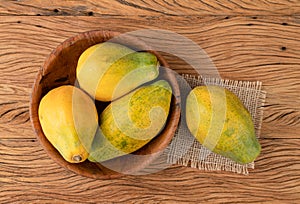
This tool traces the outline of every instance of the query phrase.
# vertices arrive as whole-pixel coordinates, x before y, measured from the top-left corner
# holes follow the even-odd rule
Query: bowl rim
[[[29,111],[31,124],[37,138],[39,142],[43,148],[50,158],[62,167],[76,174],[87,177],[97,179],[107,179],[118,178],[126,175],[119,172],[115,172],[115,170],[113,174],[107,173],[109,174],[100,174],[100,170],[103,173],[103,169],[99,168],[99,172],[94,174],[84,171],[82,171],[78,168],[80,164],[76,164],[70,163],[66,161],[59,155],[62,158],[52,155],[54,154],[53,149],[55,149],[57,155],[57,151],[48,140],[45,136],[42,130],[39,119],[38,114],[38,109],[40,100],[36,98],[38,88],[41,81],[45,75],[44,74],[45,71],[50,64],[56,60],[56,53],[62,52],[64,48],[69,46],[80,40],[86,39],[86,35],[95,34],[103,36],[106,39],[110,39],[110,35],[117,36],[123,34],[115,31],[107,30],[89,30],[91,31],[82,32],[67,39],[54,48],[46,58],[43,64],[40,68],[36,75],[35,80],[32,86],[30,97],[30,104]],[[173,96],[170,108],[170,117],[167,123],[170,123],[171,127],[168,139],[164,144],[160,145],[164,148],[170,143],[173,137],[178,126],[180,115],[180,97],[179,86],[176,82],[176,84],[171,84],[172,88],[176,91]],[[157,51],[150,51],[157,56],[160,62],[163,66],[168,68],[170,66],[165,59]],[[139,170],[146,166],[154,160],[158,155],[152,157],[152,159],[148,161],[143,164],[142,168],[136,168]],[[173,77],[176,80],[170,71],[169,76]],[[53,147],[49,149],[49,143]],[[145,47],[149,47],[148,45],[144,43]],[[136,37],[137,41],[139,39]]]

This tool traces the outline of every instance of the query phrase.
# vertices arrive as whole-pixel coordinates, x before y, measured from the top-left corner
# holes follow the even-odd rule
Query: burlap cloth
[[[248,168],[254,169],[254,162],[248,164],[242,165],[220,155],[213,153],[201,145],[190,133],[186,126],[184,120],[181,120],[180,124],[170,145],[166,150],[165,154],[167,157],[167,163],[172,164],[177,164],[208,171],[217,170],[229,171],[244,174],[248,174]],[[199,76],[184,74],[182,79],[178,81],[179,83],[182,99],[184,102],[184,99],[191,89],[199,85],[216,85],[224,87],[230,90],[237,95],[251,114],[255,126],[256,136],[259,138],[263,113],[263,107],[266,95],[266,92],[262,90],[262,83],[258,81],[254,82],[246,81],[242,81],[228,80],[216,78],[206,78]]]

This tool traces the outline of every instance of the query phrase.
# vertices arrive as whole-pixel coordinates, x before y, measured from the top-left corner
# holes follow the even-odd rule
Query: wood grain
[[[54,15],[73,16],[87,16],[92,15],[96,16],[103,15],[141,15],[146,16],[169,15],[234,15],[295,15],[300,14],[300,4],[299,0],[263,0],[265,1],[257,0],[223,0],[213,1],[201,0],[197,1],[177,0],[176,1],[166,0],[147,1],[143,0],[93,0],[79,1],[43,0],[20,0],[14,1],[10,0],[8,1],[1,1],[0,8],[0,15],[43,15],[50,16]]]
[[[0,203],[166,203],[296,203],[300,198],[300,159],[299,155],[300,129],[300,97],[298,93],[300,88],[300,0],[252,0],[221,0],[215,1],[157,0],[153,1],[141,0],[88,0],[84,1],[34,0],[10,0],[0,2]],[[94,180],[76,175],[62,168],[49,158],[38,142],[29,122],[29,104],[31,88],[37,72],[50,52],[62,41],[80,32],[98,29],[107,29],[123,32],[132,31],[146,28],[164,29],[176,32],[194,41],[206,51],[216,65],[221,76],[225,78],[245,80],[259,80],[263,82],[263,87],[267,92],[261,138],[262,152],[249,176],[245,176],[227,172],[205,172],[177,166],[173,166],[159,173],[142,176],[129,176],[112,180]],[[182,60],[163,52],[172,69],[180,73],[195,73],[193,69]]]
[[[194,169],[174,166],[163,171],[155,174],[140,176],[126,176],[122,178],[112,180],[95,180],[82,177],[65,170],[57,165],[49,159],[36,140],[18,139],[19,140],[5,139],[0,140],[0,181],[1,185],[0,192],[0,203],[14,203],[21,200],[29,202],[61,202],[72,203],[76,202],[85,203],[103,202],[156,203],[169,203],[179,202],[184,203],[189,202],[193,203],[200,202],[212,202],[216,203],[233,202],[241,203],[258,202],[292,202],[300,199],[300,160],[299,139],[267,139],[261,140],[263,152],[256,163],[256,168],[250,172],[249,176],[221,172],[205,172]]]
[[[225,78],[254,81],[259,80],[263,82],[263,86],[267,93],[262,130],[262,138],[299,138],[300,122],[300,97],[298,93],[300,86],[299,80],[300,76],[300,43],[299,39],[300,33],[300,19],[288,17],[263,17],[255,19],[247,17],[235,17],[228,19],[208,16],[206,17],[154,17],[146,20],[142,17],[116,17],[112,18],[96,17],[91,22],[89,17],[1,17],[0,20],[3,32],[0,33],[0,79],[1,83],[0,96],[0,123],[2,137],[9,138],[34,138],[29,121],[28,105],[33,82],[37,72],[50,52],[61,42],[79,32],[96,29],[109,29],[123,32],[146,28],[158,28],[171,30],[191,39],[202,47],[208,54],[216,65],[221,76]],[[164,54],[172,69],[180,73],[190,73],[195,72],[190,66],[181,60],[169,55]],[[7,124],[11,125],[16,128],[10,128]],[[287,48],[282,51],[282,47]]]

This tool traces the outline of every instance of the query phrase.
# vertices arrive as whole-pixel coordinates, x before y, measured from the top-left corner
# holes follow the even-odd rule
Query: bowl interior
[[[49,91],[54,88],[64,85],[74,85],[76,80],[76,68],[79,57],[84,50],[93,45],[110,40],[130,47],[139,50],[146,50],[156,55],[163,67],[168,67],[167,63],[159,53],[152,51],[150,47],[134,37],[122,36],[120,33],[108,31],[89,31],[70,38],[58,46],[49,56],[46,60],[42,68],[38,73],[32,91],[30,107],[30,114],[32,125],[41,144],[49,156],[60,165],[76,173],[87,177],[101,179],[118,177],[128,173],[134,173],[144,168],[159,155],[160,151],[165,149],[171,140],[177,127],[180,115],[180,97],[179,88],[174,74],[169,69],[161,69],[159,77],[167,80],[173,88],[173,94],[170,111],[167,122],[163,131],[146,145],[134,153],[134,155],[144,155],[141,157],[136,157],[131,155],[127,155],[110,160],[102,164],[98,163],[94,163],[87,161],[77,164],[73,164],[65,161],[55,148],[51,144],[44,135],[38,117],[38,108],[41,98]],[[97,107],[105,107],[107,103],[96,102]],[[122,166],[122,170],[118,167]],[[116,165],[118,168],[114,168]]]

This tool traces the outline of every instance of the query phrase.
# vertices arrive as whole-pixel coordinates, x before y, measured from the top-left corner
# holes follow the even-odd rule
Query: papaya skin
[[[168,116],[172,94],[172,89],[166,80],[160,80],[149,85],[145,85],[130,93],[114,101],[104,110],[100,116],[100,127],[95,137],[93,144],[91,153],[88,159],[92,161],[102,162],[116,157],[131,153],[141,148],[157,135],[163,128],[166,122]]]
[[[148,52],[137,52],[125,46],[118,44],[109,42],[105,42],[93,46],[84,51],[80,57],[78,63],[76,70],[77,79],[81,87],[97,100],[102,101],[112,101],[128,93],[137,87],[156,78],[159,73],[159,62],[155,55]]]
[[[225,88],[217,86],[197,86],[189,94],[186,101],[186,123],[192,135],[205,147],[216,153],[231,159],[241,164],[249,163],[255,160],[260,153],[261,147],[255,135],[255,131],[251,116],[251,115],[237,96]]]
[[[65,160],[71,163],[77,163],[82,162],[87,159],[89,150],[97,128],[98,126],[98,116],[96,108],[91,98],[81,90],[71,85],[65,85],[51,90],[44,96],[40,102],[38,112],[39,118],[44,134],[51,144],[55,147]]]

